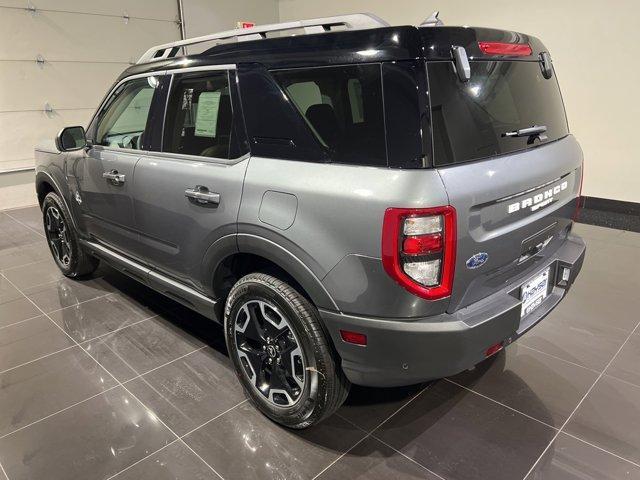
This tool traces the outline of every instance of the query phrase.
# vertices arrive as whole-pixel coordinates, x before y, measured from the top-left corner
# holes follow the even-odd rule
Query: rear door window
[[[538,62],[510,61],[476,61],[471,63],[471,79],[467,82],[459,81],[451,62],[428,62],[428,69],[433,130],[434,158],[436,166],[454,164],[509,153],[534,147],[564,137],[569,133],[561,95],[555,75],[548,79],[544,79]],[[534,126],[547,126],[546,139],[542,142],[525,137],[504,137],[504,133]]]
[[[381,74],[380,64],[367,64],[333,67],[323,67],[273,71],[272,74],[305,121],[320,144],[328,150],[331,160],[338,163],[366,165],[387,166]]]
[[[232,105],[227,71],[220,71],[196,75],[176,76],[175,83],[168,102],[163,143],[163,151],[168,152],[214,158],[229,159],[233,124]]]

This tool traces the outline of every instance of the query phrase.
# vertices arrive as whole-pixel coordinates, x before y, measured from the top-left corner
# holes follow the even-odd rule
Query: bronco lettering
[[[535,211],[543,207],[548,205],[554,201],[554,196],[568,188],[568,182],[565,181],[560,184],[546,190],[532,197],[528,197],[518,202],[513,203],[508,206],[508,213],[513,213],[531,206],[531,211]]]

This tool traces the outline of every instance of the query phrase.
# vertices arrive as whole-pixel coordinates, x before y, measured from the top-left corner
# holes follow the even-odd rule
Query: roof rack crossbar
[[[333,27],[342,26],[350,30],[358,30],[372,28],[389,27],[388,23],[375,15],[366,13],[353,14],[279,23],[248,28],[230,30],[212,34],[155,46],[151,48],[142,55],[137,63],[144,63],[156,60],[170,58],[176,56],[181,47],[212,41],[236,38],[236,41],[246,41],[263,39],[267,38],[267,33],[297,29],[304,29],[305,34],[321,33],[328,31]]]

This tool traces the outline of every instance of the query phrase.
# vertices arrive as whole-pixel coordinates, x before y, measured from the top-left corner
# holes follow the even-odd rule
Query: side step
[[[82,246],[93,255],[105,261],[119,271],[143,284],[215,321],[222,322],[217,317],[215,311],[216,301],[191,288],[114,251],[106,246],[92,241],[80,240]]]

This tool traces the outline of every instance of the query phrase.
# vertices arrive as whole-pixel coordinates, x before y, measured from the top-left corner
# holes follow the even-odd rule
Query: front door
[[[231,74],[235,79],[235,71],[219,67],[210,70],[174,74],[167,107],[161,152],[144,154],[138,161],[133,185],[136,218],[140,236],[140,252],[135,256],[142,256],[155,270],[200,289],[203,282],[203,263],[208,249],[219,239],[237,233],[236,224],[248,156],[241,140],[239,114],[234,115],[234,108],[237,104],[235,82],[228,81]]]
[[[89,131],[91,138],[91,146],[84,158],[75,165],[75,175],[78,180],[78,195],[76,199],[80,204],[85,227],[90,235],[120,250],[127,252],[134,250],[138,238],[133,203],[133,184],[135,167],[146,145],[146,135],[150,109],[159,84],[158,77],[148,76],[127,81],[116,88],[99,111]]]

